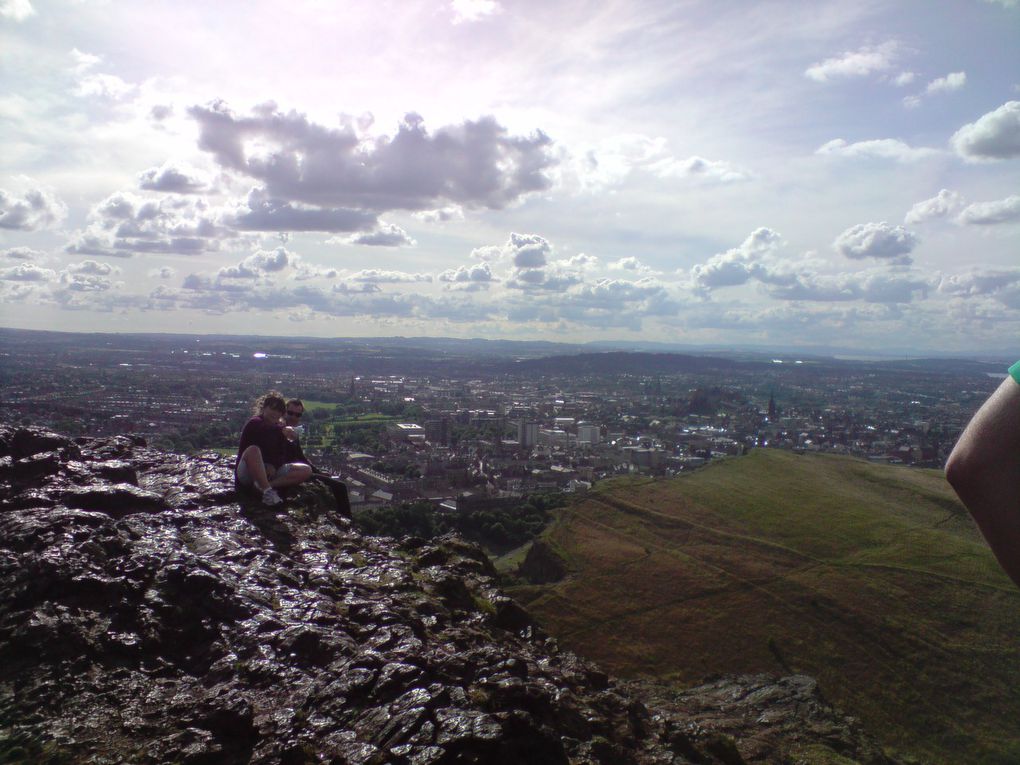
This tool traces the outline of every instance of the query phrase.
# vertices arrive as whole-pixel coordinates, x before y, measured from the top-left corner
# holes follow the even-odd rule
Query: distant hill
[[[562,644],[624,676],[661,678],[685,686],[700,682],[706,673],[797,672],[815,676],[828,698],[859,718],[895,752],[935,763],[1020,763],[1020,593],[1002,573],[940,473],[874,464],[855,459],[760,449],[673,480],[630,478],[611,482],[567,508],[543,537],[546,545],[562,557],[570,574],[558,583],[520,587],[513,592]]]
[[[709,357],[672,353],[639,353],[619,351],[551,356],[523,359],[505,367],[506,371],[518,374],[611,374],[632,373],[641,375],[692,373],[711,371],[723,371],[754,366],[761,366],[761,362],[740,362],[718,357]]]

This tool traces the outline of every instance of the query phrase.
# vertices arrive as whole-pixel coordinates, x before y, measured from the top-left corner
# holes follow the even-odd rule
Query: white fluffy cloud
[[[704,263],[695,265],[691,270],[692,283],[696,291],[706,291],[725,287],[742,285],[754,278],[768,281],[771,277],[771,271],[763,261],[775,252],[782,243],[782,237],[777,231],[764,227],[760,227],[751,233],[739,246],[713,256]]]
[[[39,267],[33,263],[24,263],[13,267],[4,269],[0,269],[0,280],[8,281],[31,282],[46,282],[51,281],[56,277],[56,273],[52,270]]]
[[[908,264],[913,261],[909,254],[918,244],[917,236],[900,226],[892,226],[884,222],[858,224],[842,232],[833,243],[835,249],[848,258],[855,259],[875,258],[897,264]]]
[[[876,47],[865,47],[810,65],[804,73],[808,78],[820,82],[828,82],[833,80],[867,76],[874,73],[886,71],[892,67],[895,61],[898,45],[892,40]]]
[[[414,246],[418,243],[407,234],[405,230],[393,224],[381,222],[374,231],[355,234],[342,238],[335,237],[327,240],[327,243],[339,243],[355,245],[395,247],[406,246]]]
[[[1009,101],[997,109],[982,116],[976,121],[963,126],[952,137],[950,142],[955,151],[964,158],[974,160],[999,160],[1020,157],[1020,101]]]
[[[139,174],[139,187],[144,190],[167,192],[183,194],[199,193],[207,188],[207,182],[202,176],[200,172],[192,168],[172,162],[168,162],[159,167],[151,168]]]
[[[79,263],[72,263],[65,268],[68,273],[76,274],[100,276],[107,276],[120,271],[120,269],[107,263],[98,262],[94,260],[87,259]]]
[[[905,222],[909,224],[916,224],[928,220],[948,217],[956,213],[963,206],[963,198],[955,192],[943,188],[935,197],[915,203],[905,216]]]
[[[967,206],[958,217],[958,221],[965,224],[986,225],[1005,223],[1020,222],[1020,195],[1013,195],[1002,200],[980,203],[974,203]]]
[[[441,272],[437,277],[439,281],[454,284],[487,285],[496,280],[488,263],[483,262],[466,266],[461,266],[455,269],[451,269]]]
[[[501,13],[502,9],[500,3],[495,0],[451,0],[450,7],[453,13],[453,22],[456,24],[475,21]]]
[[[415,219],[430,223],[444,223],[449,221],[463,219],[464,217],[463,209],[456,205],[451,205],[445,207],[432,210],[415,211],[412,215]]]
[[[917,161],[941,154],[939,150],[921,147],[915,148],[897,139],[878,139],[849,143],[843,139],[834,139],[821,146],[816,150],[816,154],[855,158],[860,157],[871,157],[892,160],[903,163]]]
[[[120,257],[128,257],[135,253],[171,253],[195,255],[220,250],[221,239],[232,236],[232,232],[220,225],[219,216],[201,197],[164,196],[156,198],[144,197],[128,192],[118,192],[106,198],[91,211],[89,225],[83,230],[76,233],[65,248],[68,253]]]
[[[281,246],[272,250],[258,250],[234,266],[221,268],[217,273],[217,279],[256,279],[268,273],[274,273],[282,271],[290,265],[294,255]]]
[[[943,92],[951,92],[961,89],[965,86],[967,79],[965,71],[960,71],[951,73],[943,77],[938,78],[928,83],[926,90],[926,94],[933,94]]]
[[[36,13],[29,0],[0,0],[0,16],[18,22],[23,21]]]
[[[473,249],[470,257],[485,262],[493,262],[503,260],[509,260],[515,268],[539,268],[546,265],[552,250],[550,243],[541,236],[533,234],[520,234],[513,231],[504,245],[487,245]]]
[[[799,274],[791,283],[770,285],[766,289],[771,296],[781,300],[834,301],[862,301],[866,303],[882,303],[886,304],[909,303],[917,297],[924,298],[939,285],[938,278],[926,275],[916,271],[888,270],[874,270],[867,272],[831,275]]]
[[[754,176],[750,171],[726,161],[708,159],[695,155],[679,159],[670,151],[667,140],[661,136],[653,138],[642,134],[624,134],[605,139],[596,145],[577,148],[568,155],[559,172],[560,184],[567,187],[576,186],[585,191],[598,191],[620,184],[634,173],[644,173],[658,179],[679,179],[697,183],[724,184],[749,180]]]
[[[530,136],[513,136],[492,117],[442,127],[430,134],[420,116],[408,113],[394,135],[370,139],[359,136],[351,124],[334,129],[313,123],[303,114],[279,111],[273,103],[264,105],[245,118],[234,114],[221,102],[189,109],[200,127],[200,147],[209,152],[223,169],[261,182],[265,203],[275,206],[303,204],[320,208],[384,212],[388,210],[430,210],[451,203],[470,208],[500,209],[520,201],[526,194],[547,189],[551,183],[544,173],[555,162],[548,150],[551,140],[540,132]]]
[[[5,250],[0,254],[0,258],[19,261],[43,261],[49,257],[44,252],[27,247],[16,247]]]
[[[995,295],[1009,288],[1020,285],[1020,268],[998,270],[994,269],[981,270],[975,269],[962,273],[943,277],[938,288],[939,292],[948,295],[960,297],[970,297],[984,295]]]
[[[951,73],[943,77],[937,78],[928,83],[923,93],[909,96],[904,99],[904,104],[912,108],[920,105],[924,97],[936,94],[950,92],[962,89],[965,85],[967,80],[966,73],[962,71]]]
[[[407,283],[432,282],[432,276],[428,274],[416,273],[410,273],[398,271],[375,269],[365,269],[355,273],[348,277],[352,281],[357,282],[378,284],[383,283]]]
[[[645,275],[653,273],[653,269],[641,263],[637,257],[629,256],[607,264],[610,269],[630,271]]]
[[[19,196],[0,188],[0,229],[32,231],[51,227],[63,220],[67,213],[67,208],[65,204],[47,191],[36,188],[27,191]]]

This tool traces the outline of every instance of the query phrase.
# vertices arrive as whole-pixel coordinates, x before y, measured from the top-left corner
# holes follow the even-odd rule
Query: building
[[[518,422],[518,443],[521,448],[529,448],[537,445],[540,427],[539,423],[522,420]]]
[[[601,428],[597,425],[583,424],[579,424],[577,430],[577,443],[580,445],[594,445],[600,443],[601,439]]]

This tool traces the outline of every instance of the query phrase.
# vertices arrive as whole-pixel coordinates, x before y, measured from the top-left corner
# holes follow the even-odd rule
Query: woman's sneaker
[[[262,502],[268,506],[274,506],[283,502],[283,500],[273,487],[269,487],[262,493]]]

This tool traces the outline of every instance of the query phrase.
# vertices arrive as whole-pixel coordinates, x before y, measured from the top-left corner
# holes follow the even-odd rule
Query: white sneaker
[[[283,500],[273,487],[269,487],[263,492],[262,499],[263,503],[268,506],[274,506],[283,502]]]

